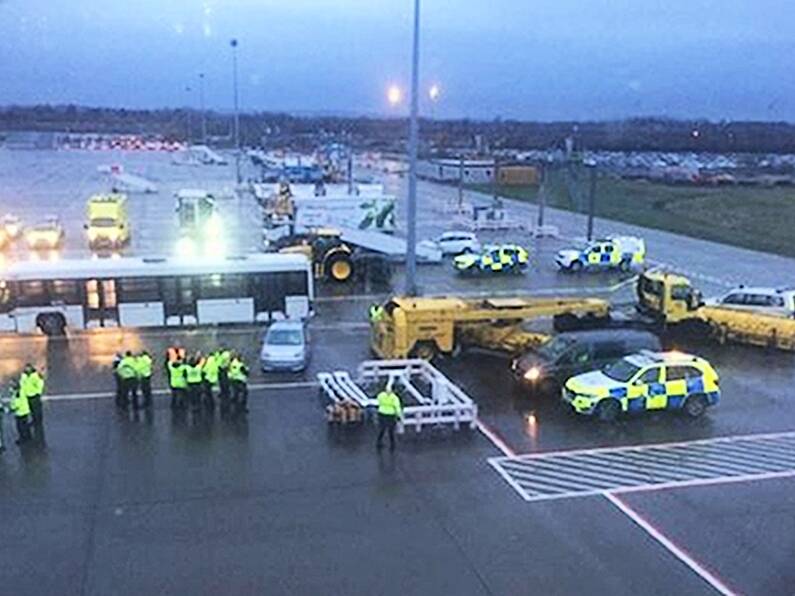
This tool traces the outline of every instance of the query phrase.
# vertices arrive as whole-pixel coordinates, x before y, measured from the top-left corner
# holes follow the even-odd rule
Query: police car
[[[572,377],[566,382],[562,392],[562,399],[569,404],[576,413],[595,416],[604,421],[613,421],[621,412],[638,412],[650,410],[680,410],[694,418],[703,415],[707,408],[718,403],[720,396],[718,375],[709,362],[699,357],[677,352],[660,352],[642,351],[617,361],[602,369]]]
[[[555,261],[559,268],[565,271],[576,272],[586,269],[606,269],[617,268],[627,272],[634,266],[638,266],[644,264],[646,251],[644,239],[630,236],[608,236],[608,237],[591,242],[583,249],[565,249],[558,252]]]
[[[519,245],[511,244],[504,244],[496,246],[487,246],[481,254],[464,254],[456,256],[453,261],[453,265],[456,271],[463,274],[488,273],[521,273],[528,267],[529,255],[528,251]]]

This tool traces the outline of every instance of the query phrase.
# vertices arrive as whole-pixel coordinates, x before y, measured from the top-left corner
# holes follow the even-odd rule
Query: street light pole
[[[205,105],[204,88],[204,73],[199,73],[199,89],[200,99],[201,121],[201,126],[202,144],[206,144],[207,140],[206,117]]]
[[[411,94],[410,122],[409,131],[409,176],[407,210],[407,248],[406,271],[406,283],[405,292],[408,297],[417,295],[416,274],[417,257],[416,253],[417,173],[419,92],[419,46],[420,24],[420,0],[414,0],[414,19],[412,65]]]
[[[593,236],[594,216],[595,209],[596,191],[597,179],[596,164],[594,163],[587,164],[590,171],[590,181],[588,206],[587,229],[587,240],[591,241]]]
[[[191,86],[186,86],[185,90],[188,96],[188,100],[186,110],[186,143],[188,146],[191,144],[192,130],[191,107],[192,102],[190,95],[192,91]]]
[[[238,81],[237,54],[238,39],[232,39],[230,43],[232,48],[233,66],[233,82],[234,104],[234,136],[235,152],[236,174],[236,180],[239,185],[241,181],[240,164],[240,133],[239,110]]]

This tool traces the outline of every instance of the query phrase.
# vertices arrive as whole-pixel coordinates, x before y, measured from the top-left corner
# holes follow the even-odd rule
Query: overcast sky
[[[443,91],[434,113],[440,117],[555,119],[600,119],[644,115],[738,119],[795,120],[795,2],[782,0],[423,0],[422,88],[438,81]],[[206,102],[212,108],[229,109],[232,103],[230,38],[238,37],[241,105],[244,109],[279,110],[301,113],[399,113],[386,104],[386,89],[390,83],[408,84],[412,0],[0,0],[0,104],[46,102],[135,107],[198,105],[198,72],[206,72]]]

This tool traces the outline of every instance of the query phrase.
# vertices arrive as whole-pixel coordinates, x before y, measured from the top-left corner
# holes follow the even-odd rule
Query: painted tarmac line
[[[477,429],[501,452],[507,457],[511,458],[516,457],[514,450],[494,431],[485,423],[478,419],[476,423]],[[488,461],[491,465],[491,460]]]
[[[615,495],[675,489],[750,482],[779,479],[795,478],[795,470],[787,470],[789,471],[766,472],[729,476],[666,482],[654,484],[648,484],[636,486],[630,486],[613,489],[607,492]]]
[[[727,586],[725,582],[707,569],[682,548],[677,545],[649,521],[631,507],[616,494],[605,492],[604,497],[652,538],[692,571],[719,593],[725,596],[733,596],[739,593]]]
[[[315,381],[297,381],[295,382],[280,382],[249,384],[249,391],[288,389],[313,388],[319,387],[319,383]],[[43,401],[71,401],[112,398],[115,395],[113,391],[105,392],[91,392],[67,394],[62,394],[44,395]],[[168,395],[171,390],[159,388],[161,389],[153,389],[152,394],[157,396],[162,395]]]
[[[525,458],[531,460],[549,457],[607,453],[620,453],[624,451],[641,451],[651,449],[691,446],[716,443],[733,443],[750,440],[763,440],[795,437],[795,431],[782,431],[741,435],[732,435],[686,441],[622,445],[613,447],[604,447],[580,449],[558,450],[519,454],[509,457],[518,459]],[[493,458],[499,461],[503,458]]]

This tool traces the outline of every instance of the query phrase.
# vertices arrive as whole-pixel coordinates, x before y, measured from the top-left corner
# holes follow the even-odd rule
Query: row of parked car
[[[710,407],[718,403],[720,396],[718,375],[709,362],[699,357],[674,351],[663,352],[658,337],[648,331],[627,330],[592,330],[559,334],[550,341],[514,360],[511,366],[514,379],[519,386],[534,393],[558,395],[575,413],[596,417],[604,421],[612,421],[621,414],[657,410],[679,410],[691,417],[699,417]]]

